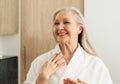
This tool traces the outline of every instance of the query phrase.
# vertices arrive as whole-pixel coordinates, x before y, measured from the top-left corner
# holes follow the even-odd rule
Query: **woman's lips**
[[[67,32],[58,32],[57,35],[59,36],[63,36],[67,34]]]

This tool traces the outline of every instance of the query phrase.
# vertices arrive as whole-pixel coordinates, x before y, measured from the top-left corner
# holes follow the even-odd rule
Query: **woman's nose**
[[[64,29],[64,25],[63,24],[59,24],[58,27],[58,29]]]

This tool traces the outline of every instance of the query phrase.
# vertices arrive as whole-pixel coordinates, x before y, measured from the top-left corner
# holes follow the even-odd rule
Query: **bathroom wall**
[[[10,55],[15,56],[19,56],[19,54],[20,50],[19,52],[20,48],[19,45],[20,47],[19,34],[20,33],[13,35],[8,35],[0,36],[0,52],[4,53],[3,54],[3,55],[12,56]]]
[[[3,30],[7,30],[6,31],[4,31],[4,35],[2,31],[1,33],[2,33],[0,36],[0,53],[3,53],[1,54],[9,56],[12,55],[19,56],[20,50],[20,45],[19,30],[18,33],[17,34],[13,33],[12,32],[14,32],[8,29],[18,30],[21,28],[19,28],[20,26],[20,12],[19,8],[21,0],[15,1],[16,0],[11,0],[11,4],[9,1],[7,3],[7,0],[3,1],[5,0],[2,0],[1,8],[2,7],[4,7],[0,9],[2,9],[0,12],[4,11],[3,12],[3,14],[7,15],[5,16],[1,14],[3,21],[2,23],[1,21],[1,32],[3,27]],[[14,8],[12,7],[11,6],[13,3],[14,5],[15,3],[16,9],[12,9]],[[10,12],[9,16],[8,18],[8,14]],[[9,8],[9,5],[10,7],[12,8]],[[16,23],[13,22],[15,21]],[[9,23],[12,22],[14,23]],[[5,18],[5,22],[4,20]],[[10,32],[8,32],[9,30]],[[9,35],[6,35],[7,34]]]
[[[99,54],[99,55],[102,59],[108,68],[112,77],[114,84],[120,84],[120,79],[119,81],[120,75],[120,36],[120,4],[119,6],[120,0],[85,0],[85,15],[86,21],[88,25],[89,36],[90,35],[92,39],[92,42],[94,42]]]

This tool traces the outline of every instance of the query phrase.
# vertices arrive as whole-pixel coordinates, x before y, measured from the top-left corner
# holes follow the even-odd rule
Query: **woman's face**
[[[80,24],[79,26],[75,19],[75,14],[74,16],[73,12],[69,11],[62,11],[60,12],[56,15],[54,22],[53,31],[53,32],[56,39],[59,43],[64,43],[78,41],[78,35],[81,31]]]

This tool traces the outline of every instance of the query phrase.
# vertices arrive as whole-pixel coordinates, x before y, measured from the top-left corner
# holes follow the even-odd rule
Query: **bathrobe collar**
[[[66,65],[65,72],[64,70],[63,74],[60,79],[59,84],[62,84],[63,83],[63,79],[68,78],[75,79],[76,77],[74,76],[78,76],[77,75],[83,67],[84,63],[85,53],[81,46],[79,45],[74,54],[73,55],[73,56],[70,61],[68,65]],[[57,50],[57,52],[60,52],[59,44],[57,45],[55,50]]]

